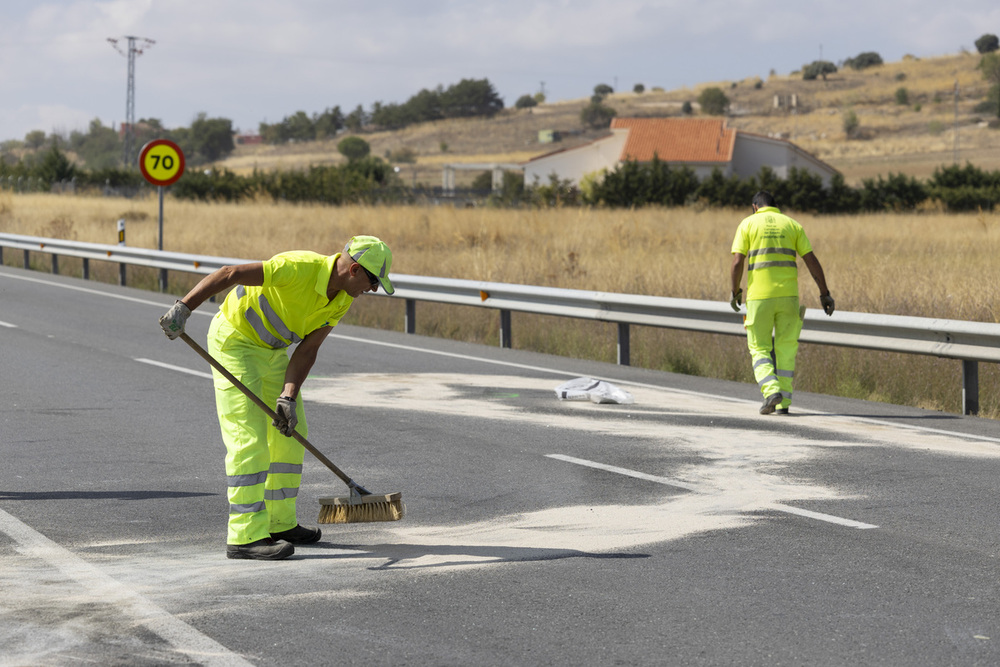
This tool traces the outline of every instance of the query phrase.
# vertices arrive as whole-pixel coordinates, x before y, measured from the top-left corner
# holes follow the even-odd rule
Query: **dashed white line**
[[[212,373],[193,370],[178,366],[145,358],[134,358],[135,361],[163,368],[204,378],[212,379]]]

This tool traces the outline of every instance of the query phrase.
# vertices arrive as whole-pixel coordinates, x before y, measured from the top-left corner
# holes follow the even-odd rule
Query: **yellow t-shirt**
[[[353,301],[352,296],[340,290],[332,300],[327,298],[327,289],[335,262],[340,253],[328,256],[308,251],[292,251],[278,254],[263,263],[264,279],[262,286],[238,286],[229,292],[220,309],[222,315],[239,331],[249,339],[265,347],[280,348],[300,342],[311,332],[327,326],[335,326],[348,310]]]
[[[739,253],[747,256],[747,301],[789,296],[798,296],[798,279],[796,257],[812,252],[812,247],[801,225],[791,218],[782,214],[777,207],[762,207],[754,214],[744,219],[739,225],[732,246],[731,253]]]

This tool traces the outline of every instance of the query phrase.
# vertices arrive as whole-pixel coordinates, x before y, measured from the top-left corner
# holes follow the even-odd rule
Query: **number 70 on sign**
[[[164,139],[158,139],[149,142],[143,148],[139,157],[140,170],[147,181],[154,185],[161,186],[168,186],[177,181],[183,174],[185,162],[183,153],[178,145],[171,141]]]

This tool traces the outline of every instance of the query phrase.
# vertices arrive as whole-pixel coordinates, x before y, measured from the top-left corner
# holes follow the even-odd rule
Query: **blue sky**
[[[0,140],[21,139],[32,129],[63,133],[86,129],[93,118],[113,127],[125,119],[128,61],[106,39],[132,35],[156,41],[136,58],[135,117],[159,119],[169,128],[189,125],[199,112],[231,119],[238,130],[255,131],[261,121],[276,122],[300,109],[311,115],[337,105],[346,113],[360,104],[403,102],[423,88],[446,87],[465,78],[488,79],[509,107],[522,95],[544,91],[550,101],[588,97],[599,82],[627,91],[637,83],[671,89],[792,71],[821,57],[834,63],[866,51],[876,51],[888,62],[907,56],[929,57],[975,50],[974,41],[984,33],[1000,34],[1000,4],[993,0],[897,0],[871,1],[719,0],[383,0],[369,3],[334,0],[41,0],[0,0]]]

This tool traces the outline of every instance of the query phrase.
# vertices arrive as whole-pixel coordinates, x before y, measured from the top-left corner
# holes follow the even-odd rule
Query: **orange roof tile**
[[[727,128],[724,120],[673,118],[614,118],[611,124],[611,130],[626,129],[628,134],[620,160],[651,161],[655,153],[661,161],[691,163],[699,162],[722,163],[731,161],[737,130]]]

